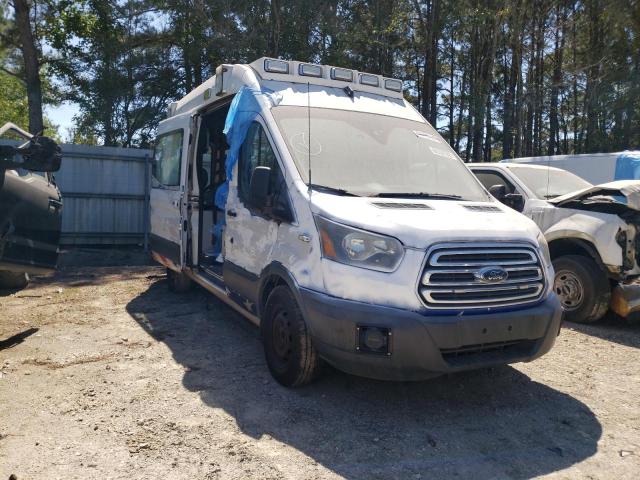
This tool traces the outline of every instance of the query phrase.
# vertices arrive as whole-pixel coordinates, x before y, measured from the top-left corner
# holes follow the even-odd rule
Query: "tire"
[[[192,287],[192,280],[186,275],[182,272],[177,272],[168,268],[167,269],[167,275],[168,287],[170,291],[178,293],[183,293],[189,291]]]
[[[282,385],[288,387],[297,387],[305,385],[313,381],[318,375],[321,369],[321,361],[313,345],[311,337],[299,306],[290,290],[285,286],[276,286],[269,295],[261,321],[261,331],[267,365],[273,377]]]
[[[593,323],[601,319],[608,310],[611,296],[611,288],[606,274],[591,258],[577,255],[566,255],[556,258],[553,262],[555,272],[554,289],[560,300],[565,312],[565,319],[572,322],[581,323]]]
[[[30,279],[29,274],[24,272],[20,272],[0,271],[0,289],[21,289],[25,288],[28,284]]]

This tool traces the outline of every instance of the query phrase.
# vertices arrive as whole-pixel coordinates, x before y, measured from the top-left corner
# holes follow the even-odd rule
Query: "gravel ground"
[[[566,326],[552,352],[532,363],[454,375],[418,383],[380,382],[349,376],[330,369],[314,385],[292,391],[279,386],[268,374],[257,329],[200,288],[183,295],[168,293],[163,269],[151,266],[107,267],[78,267],[71,260],[55,277],[36,279],[25,291],[0,293],[0,480],[16,475],[17,479],[190,479],[459,478],[640,478],[640,325],[628,326],[611,319],[598,326]]]

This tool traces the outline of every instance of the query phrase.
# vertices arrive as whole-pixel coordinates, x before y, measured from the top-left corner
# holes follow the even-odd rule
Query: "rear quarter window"
[[[154,156],[152,168],[152,174],[156,184],[153,186],[179,186],[180,182],[180,176],[183,139],[183,130],[166,133],[157,137],[154,152]]]

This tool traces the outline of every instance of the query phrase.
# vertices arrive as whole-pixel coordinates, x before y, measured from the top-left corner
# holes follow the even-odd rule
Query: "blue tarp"
[[[640,179],[640,152],[624,152],[619,155],[616,160],[616,166],[614,180],[632,180]]]
[[[233,169],[238,161],[241,147],[246,137],[247,132],[251,124],[262,109],[271,107],[279,102],[279,97],[271,91],[252,89],[248,87],[242,87],[234,97],[227,115],[223,132],[226,136],[229,147],[225,161],[226,181],[216,189],[214,202],[217,208],[224,211],[226,206],[229,189],[229,183],[232,179]],[[218,256],[221,252],[221,240],[225,222],[225,217],[223,214],[214,227],[214,233],[216,240],[213,254]]]

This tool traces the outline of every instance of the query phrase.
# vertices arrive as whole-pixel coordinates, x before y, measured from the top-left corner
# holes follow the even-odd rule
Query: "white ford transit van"
[[[169,108],[168,118],[160,123],[155,148],[151,196],[151,245],[153,257],[167,267],[170,289],[183,290],[195,281],[260,327],[267,361],[271,373],[282,385],[295,386],[312,381],[324,360],[345,372],[380,379],[419,380],[450,372],[532,360],[550,350],[560,329],[562,311],[552,287],[553,273],[547,245],[535,223],[493,199],[438,133],[403,98],[401,81],[341,68],[264,58],[247,65],[221,65],[213,77]]]

